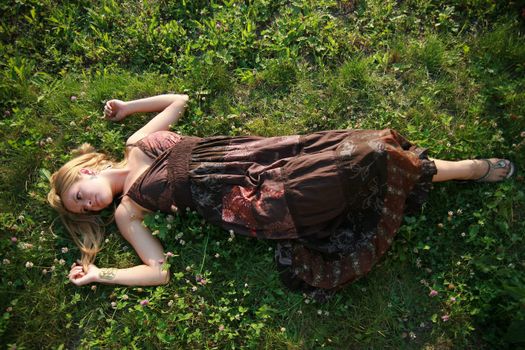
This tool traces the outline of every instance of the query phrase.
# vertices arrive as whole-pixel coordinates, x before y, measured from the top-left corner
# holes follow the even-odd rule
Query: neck
[[[129,169],[125,168],[110,168],[102,171],[99,175],[105,178],[109,181],[111,189],[113,193],[113,196],[123,192],[125,181],[129,173]]]

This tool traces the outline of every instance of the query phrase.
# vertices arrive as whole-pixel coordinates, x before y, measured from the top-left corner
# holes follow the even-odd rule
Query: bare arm
[[[138,285],[143,286],[165,284],[169,282],[169,270],[164,270],[162,266],[164,259],[163,249],[158,239],[153,236],[142,224],[142,215],[143,211],[133,201],[125,196],[115,213],[115,219],[118,227],[123,236],[132,245],[144,264],[128,268],[121,269],[111,268],[98,268],[94,265],[90,265],[88,272],[83,272],[81,266],[76,266],[72,268],[69,277],[71,281],[77,285],[82,285],[93,282],[134,286]]]
[[[135,143],[144,137],[156,131],[167,130],[180,119],[186,108],[189,97],[184,94],[165,94],[126,102],[118,100],[111,100],[107,102],[104,111],[105,115],[108,119],[118,121],[134,113],[145,112],[161,112],[151,120],[144,126],[133,134],[127,141],[127,145]]]

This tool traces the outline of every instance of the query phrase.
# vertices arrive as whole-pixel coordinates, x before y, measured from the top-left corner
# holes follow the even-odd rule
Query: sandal
[[[474,181],[479,182],[496,182],[508,179],[513,176],[515,171],[515,167],[513,163],[505,159],[501,159],[494,163],[488,159],[479,159],[484,161],[488,164],[488,168],[485,174]],[[510,168],[507,174],[504,178],[500,179],[489,179],[489,177],[494,170],[499,169],[506,168]]]

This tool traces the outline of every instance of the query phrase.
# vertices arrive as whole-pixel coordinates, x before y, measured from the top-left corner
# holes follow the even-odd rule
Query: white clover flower
[[[28,261],[27,263],[26,261],[25,267],[28,268],[32,268],[34,265],[32,262]]]
[[[31,249],[33,246],[33,244],[24,242],[19,242],[18,247],[23,250]]]
[[[10,260],[6,258],[5,257],[2,261],[3,264],[6,265],[10,264]]]
[[[64,254],[68,253],[69,249],[66,247],[62,247],[61,250],[62,253]]]
[[[64,265],[65,264],[65,260],[63,259],[61,259],[57,262],[61,265]]]

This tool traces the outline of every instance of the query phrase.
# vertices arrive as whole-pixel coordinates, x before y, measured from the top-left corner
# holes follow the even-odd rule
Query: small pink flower
[[[171,252],[168,252],[165,254],[167,258],[170,258],[174,256],[175,255]]]
[[[223,331],[225,327],[223,327],[225,326],[221,324],[218,329],[220,330],[218,331]]]
[[[145,299],[143,300],[141,300],[140,303],[141,306],[147,306],[149,304],[149,300]]]
[[[74,95],[70,97],[70,100],[73,102],[77,101],[77,96],[74,96]]]
[[[12,238],[11,236],[11,242],[16,243],[18,241],[17,237],[13,236]]]
[[[429,294],[430,297],[434,297],[438,295],[438,292],[436,290],[432,289]]]
[[[449,320],[450,316],[448,314],[444,314],[446,315],[441,316],[441,318],[443,322],[447,322]]]
[[[456,298],[454,297],[450,297],[450,301],[452,302],[456,302]]]

